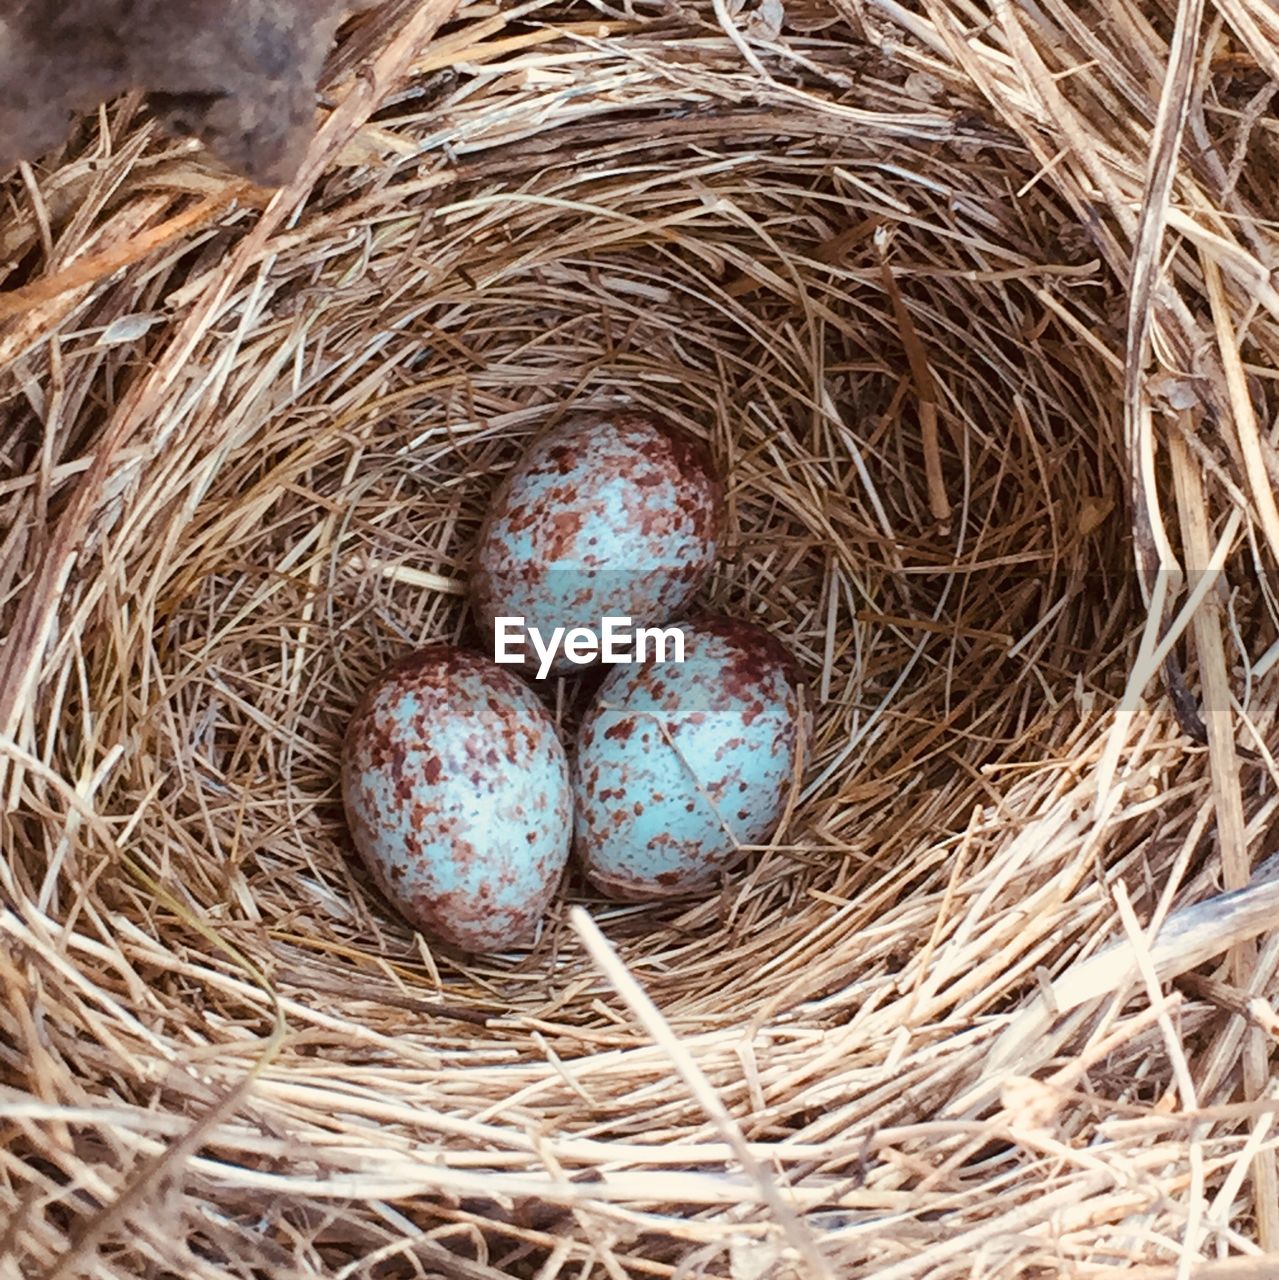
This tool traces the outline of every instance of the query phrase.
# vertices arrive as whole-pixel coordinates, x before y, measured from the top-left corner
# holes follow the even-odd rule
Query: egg
[[[800,700],[797,664],[777,639],[753,624],[717,617],[679,626],[685,638],[682,664],[669,649],[665,661],[612,667],[580,724],[574,781],[575,848],[590,880],[607,895],[632,900],[669,896],[712,887],[741,844],[762,844],[774,834],[783,813],[807,726]]]
[[[571,789],[566,755],[551,717],[530,689],[516,676],[475,653],[434,643],[392,664],[364,695],[349,724],[342,750],[341,784],[344,807],[355,848],[386,896],[411,923],[433,938],[473,951],[501,950],[530,941],[549,904],[569,855],[571,828]]]
[[[523,631],[534,628],[549,641],[556,628],[585,630],[599,636],[604,617],[629,618],[635,627],[664,623],[679,615],[714,565],[723,490],[701,443],[664,420],[647,412],[623,411],[584,418],[557,427],[535,442],[497,491],[480,535],[471,580],[473,611],[487,643],[497,640],[497,618],[520,618],[508,650],[539,675],[562,674],[580,665],[560,650],[544,663]]]

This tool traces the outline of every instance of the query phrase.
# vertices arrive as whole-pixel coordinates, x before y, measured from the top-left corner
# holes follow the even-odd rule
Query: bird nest
[[[61,152],[9,178],[0,215],[0,349],[5,477],[0,483],[0,967],[0,1274],[52,1277],[864,1277],[1272,1275],[1279,1266],[1273,1082],[1279,879],[1267,855],[1276,815],[1276,418],[1279,21],[1264,0],[1084,8],[1064,0],[810,0],[462,7],[397,3],[348,24],[329,68],[321,128],[298,180],[276,194],[228,177],[192,143],[166,143],[127,98],[86,120]],[[570,872],[532,950],[476,958],[434,946],[395,916],[354,863],[336,789],[345,718],[380,667],[426,640],[467,640],[466,564],[493,489],[537,433],[568,414],[625,405],[656,411],[705,440],[727,480],[724,553],[700,603],[769,628],[801,662],[814,728],[782,829],[703,898],[617,905]],[[581,711],[582,680],[563,679],[546,696],[566,729]]]

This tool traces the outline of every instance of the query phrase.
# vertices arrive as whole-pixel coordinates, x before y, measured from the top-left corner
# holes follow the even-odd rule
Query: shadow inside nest
[[[776,912],[818,913],[870,893],[860,917],[932,892],[948,875],[940,853],[913,864],[911,851],[952,841],[1000,772],[1030,768],[1120,694],[1141,608],[1114,465],[1120,431],[1107,373],[1073,326],[1056,324],[1044,281],[1068,283],[1073,304],[1109,325],[1115,284],[1093,264],[1057,261],[1051,220],[977,189],[971,227],[916,174],[895,175],[853,145],[843,165],[806,156],[766,162],[723,141],[718,155],[697,154],[701,195],[689,197],[690,172],[643,159],[614,174],[592,168],[590,154],[543,167],[534,192],[489,196],[485,184],[412,199],[358,250],[340,228],[278,261],[257,321],[293,384],[272,394],[264,384],[243,407],[256,426],[228,456],[187,534],[204,558],[201,578],[168,619],[179,663],[200,652],[182,722],[201,733],[247,855],[237,869],[268,916],[315,912],[310,925],[359,950],[373,937],[408,964],[418,945],[353,872],[334,800],[337,748],[349,708],[388,660],[427,640],[476,641],[465,603],[466,567],[493,487],[535,435],[564,414],[626,402],[655,410],[709,440],[728,481],[728,529],[720,565],[697,603],[765,624],[798,655],[818,717],[799,805],[778,847],[747,855],[708,900],[610,908],[573,871],[559,902],[588,902],[621,943],[686,948],[713,937],[729,949]],[[531,955],[466,963],[442,949],[438,964],[488,974],[560,971],[566,937],[559,907]],[[568,740],[598,675],[538,688]],[[285,304],[319,248],[325,285],[303,312]],[[276,906],[253,885],[291,883],[312,896]],[[161,756],[192,749],[192,737],[156,743]],[[251,674],[274,666],[290,680]]]

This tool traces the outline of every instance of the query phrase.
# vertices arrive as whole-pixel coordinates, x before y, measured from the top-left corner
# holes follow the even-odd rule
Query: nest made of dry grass
[[[331,68],[320,135],[299,181],[275,196],[234,181],[117,102],[53,157],[8,182],[0,222],[0,347],[5,476],[0,482],[0,832],[0,1276],[670,1277],[1259,1276],[1279,1273],[1273,1078],[1278,900],[1274,861],[1278,513],[1275,507],[1279,22],[1264,0],[1122,5],[943,0],[462,7],[397,2],[348,26]],[[336,799],[336,754],[346,714],[381,664],[428,637],[466,638],[464,563],[489,494],[533,434],[564,413],[625,402],[655,408],[706,438],[729,479],[730,536],[706,601],[769,626],[802,660],[817,721],[807,770],[783,830],[708,901],[618,907],[570,877],[532,952],[479,959],[432,948],[391,913],[353,867]],[[566,725],[581,701],[568,681],[548,695]]]

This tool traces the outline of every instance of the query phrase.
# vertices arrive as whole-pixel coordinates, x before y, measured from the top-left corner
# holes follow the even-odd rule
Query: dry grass
[[[326,90],[328,115],[305,174],[276,197],[232,181],[116,103],[47,164],[10,180],[0,210],[0,618],[0,1276],[733,1277],[1260,1277],[1279,1273],[1272,1057],[1279,956],[1276,821],[1278,292],[1279,24],[1267,2],[875,0],[766,4],[470,6],[431,41],[444,9],[399,0],[349,29]],[[489,492],[534,432],[561,412],[623,400],[657,408],[708,438],[730,478],[731,538],[707,599],[770,625],[804,660],[818,728],[789,824],[708,902],[622,907],[595,900],[574,876],[532,953],[476,960],[431,949],[388,912],[352,867],[336,801],[335,756],[346,713],[380,665],[420,640],[465,635],[463,564]],[[566,723],[581,701],[567,683],[551,695]]]

